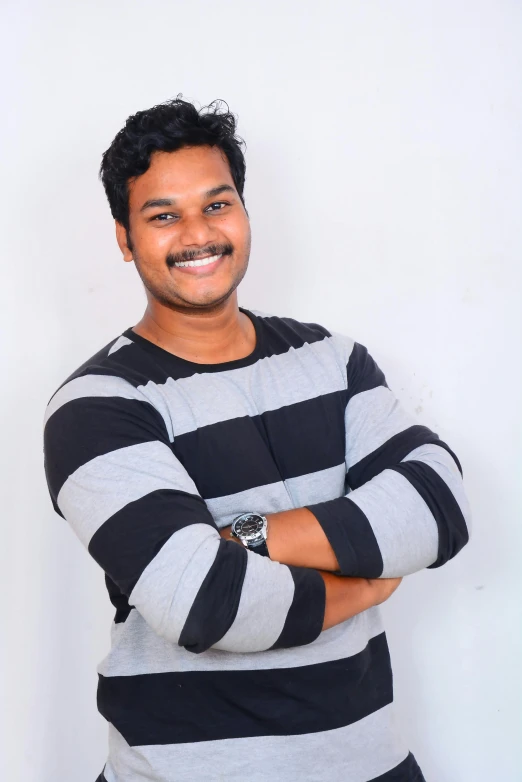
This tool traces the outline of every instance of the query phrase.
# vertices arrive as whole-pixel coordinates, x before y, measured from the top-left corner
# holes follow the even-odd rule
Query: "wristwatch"
[[[255,512],[247,512],[236,517],[232,522],[230,535],[241,541],[246,548],[262,555],[270,557],[266,541],[267,537],[267,521],[266,517]]]

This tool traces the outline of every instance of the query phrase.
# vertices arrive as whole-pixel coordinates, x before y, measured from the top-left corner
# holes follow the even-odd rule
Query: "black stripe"
[[[265,438],[266,446],[271,449],[273,461],[277,464],[280,475],[285,480],[331,468],[343,463],[345,459],[345,431],[344,418],[346,403],[346,391],[337,391],[266,412],[254,418],[254,422]]]
[[[213,364],[198,365],[178,357],[134,332],[131,327],[122,334],[132,340],[141,351],[157,362],[163,373],[163,381],[169,376],[176,380],[188,377],[202,371],[206,373],[221,372],[229,368],[238,368],[251,365],[260,359],[286,353],[292,348],[298,349],[308,344],[323,340],[332,335],[325,327],[315,323],[304,323],[292,318],[275,316],[259,317],[247,309],[239,307],[239,310],[248,314],[254,324],[256,332],[256,347],[254,353],[241,359]],[[148,378],[161,383],[147,367]]]
[[[103,771],[99,776],[95,782],[107,782],[107,781],[103,773]]]
[[[240,418],[215,423],[175,437],[173,448],[174,454],[194,480],[201,496],[205,498],[220,497],[281,481],[281,477],[269,448],[254,418],[247,415]]]
[[[238,608],[247,565],[247,551],[244,547],[220,538],[217,554],[198,591],[181,632],[178,644],[197,654],[205,651],[224,636],[234,621]]]
[[[180,491],[163,489],[149,493],[137,500],[127,504],[102,524],[92,537],[88,546],[88,551],[124,594],[129,596],[145,568],[154,558],[173,533],[189,525],[196,523],[206,523],[218,530],[204,501],[200,497]]]
[[[169,446],[190,475],[194,477],[199,492],[203,498],[216,498],[331,468],[345,462],[345,417],[346,391],[338,391],[253,416],[247,415],[210,425],[176,436],[174,443],[170,445],[163,418],[150,403],[116,397],[86,397],[68,402],[56,411],[47,422],[44,435],[45,465],[48,480],[56,497],[69,475],[92,459],[121,448],[158,440]]]
[[[335,499],[304,506],[314,514],[321,525],[336,556],[339,564],[340,574],[355,577],[378,578],[383,572],[383,561],[381,552],[371,524],[363,511],[348,497],[340,497]]]
[[[64,520],[66,518],[65,517],[61,511],[56,501],[57,494],[54,493],[53,489],[51,484],[49,482],[49,487],[50,497],[53,507],[56,513],[60,515]]]
[[[435,444],[444,447],[451,453],[448,447],[440,441],[439,436],[424,425],[413,425],[391,437],[379,447],[355,464],[349,469],[347,478],[350,488],[355,489],[362,485],[393,464],[399,463],[406,456],[417,447],[428,444]]]
[[[159,440],[170,446],[164,422],[158,411],[150,403],[116,397],[85,397],[68,402],[61,407],[48,419],[44,433],[45,469],[48,482],[56,498],[67,478],[77,469],[96,457],[121,448],[152,441]]]
[[[458,458],[451,448],[447,444],[441,440],[436,440],[435,444],[443,448],[451,455],[455,462],[461,474],[461,477],[463,477],[463,472],[461,464]]]
[[[131,340],[131,344],[124,345],[110,355],[108,353],[119,337],[113,339],[84,362],[59,385],[53,395],[71,380],[90,374],[120,377],[135,387],[152,382],[162,384],[170,377],[176,380],[192,376],[204,368],[204,372],[220,372],[225,367],[224,363],[199,365],[183,360],[136,333],[129,327],[120,335]],[[297,348],[323,340],[332,334],[321,324],[301,322],[293,318],[276,316],[258,317],[249,310],[239,307],[240,311],[248,313],[254,324],[260,344],[260,350],[256,352],[256,359],[284,354],[291,348]],[[240,361],[230,362],[236,366],[242,365]],[[245,366],[249,363],[247,356]]]
[[[283,629],[277,641],[272,645],[271,649],[285,648],[312,643],[321,634],[324,619],[326,600],[326,589],[324,580],[317,570],[292,566],[288,566],[293,578],[295,587],[293,600],[287,615]]]
[[[178,642],[189,651],[199,653],[207,650],[225,635],[236,617],[247,566],[247,550],[234,544],[229,545],[221,538],[217,555],[202,584],[192,605]],[[308,644],[315,640],[321,632],[324,619],[326,592],[324,580],[316,570],[303,567],[288,566],[294,582],[294,595],[280,635],[271,648],[275,649]]]
[[[110,601],[116,609],[115,615],[113,620],[115,624],[121,623],[125,622],[134,606],[130,606],[128,599],[106,573],[105,576],[105,582]]]
[[[133,342],[120,347],[113,354],[108,355],[109,350],[120,337],[117,337],[84,362],[62,382],[53,395],[70,381],[77,378],[88,375],[107,375],[121,378],[136,388],[149,382],[164,383],[168,375],[162,367],[156,363],[150,355]],[[131,339],[129,333],[130,329],[121,334]]]
[[[412,450],[417,447],[429,443],[435,443],[446,449],[454,459],[462,476],[462,467],[456,455],[447,444],[441,441],[438,435],[425,426],[415,425],[391,438],[378,449],[353,466],[348,473],[348,483],[351,488],[357,488],[385,469],[389,463],[398,462]],[[364,345],[355,342],[347,364],[347,383],[348,389],[347,404],[357,394],[381,386],[389,388],[384,374]]]
[[[360,343],[355,342],[348,361],[346,372],[347,372],[348,400],[357,394],[381,386],[388,387],[385,376],[383,372],[369,353],[366,347]]]
[[[439,567],[455,556],[466,544],[469,538],[467,526],[459,504],[445,481],[441,478],[433,468],[423,462],[415,460],[411,460],[389,467],[404,476],[412,485],[427,504],[437,523],[439,543],[437,560],[428,567],[433,568]]]
[[[108,357],[108,352],[119,338],[119,336],[112,340],[85,361],[68,376],[66,378],[54,392],[49,401],[53,398],[58,391],[70,381],[86,374],[113,374],[108,372],[105,365],[107,360],[111,361],[111,356]],[[127,366],[126,364],[123,376],[127,375]],[[119,375],[121,378],[122,374],[120,371]]]
[[[410,752],[404,761],[394,768],[387,772],[372,779],[368,782],[426,782],[421,770],[413,754]]]
[[[249,489],[331,468],[345,462],[345,426],[344,422],[345,392],[335,392],[253,416],[247,415],[203,427],[174,437],[173,452],[191,476],[197,476],[197,488],[203,498],[215,498],[234,494]]]
[[[108,677],[98,674],[97,705],[104,718],[115,726],[131,746],[175,744],[252,736],[286,736],[331,730],[355,723],[392,702],[393,696],[391,667],[386,637],[384,633],[371,639],[363,651],[355,655],[317,664],[283,668],[246,670],[192,671]]]
[[[298,349],[306,344],[312,344],[331,336],[331,332],[320,324],[309,322],[302,322],[290,317],[271,316],[265,317],[255,316],[263,332],[263,339],[266,355],[280,355],[288,351],[290,347]]]

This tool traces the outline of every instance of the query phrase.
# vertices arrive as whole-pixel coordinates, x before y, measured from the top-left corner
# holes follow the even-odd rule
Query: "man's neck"
[[[256,343],[256,336],[253,324],[249,317],[239,311],[237,300],[227,302],[223,308],[209,312],[199,310],[179,312],[161,305],[161,308],[148,306],[141,321],[133,327],[133,331],[167,351],[192,362],[205,364],[220,363],[239,359],[247,356],[254,350]]]

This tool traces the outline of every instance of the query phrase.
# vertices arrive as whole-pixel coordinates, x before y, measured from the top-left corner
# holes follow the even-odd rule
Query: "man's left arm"
[[[268,533],[267,544],[271,558],[283,563],[334,571],[343,575],[370,578],[404,576],[425,568],[439,567],[455,556],[468,543],[471,514],[462,479],[462,468],[456,455],[432,430],[420,424],[405,411],[386,383],[385,376],[364,346],[337,334],[347,348],[347,399],[345,414],[347,484],[352,490],[344,496],[294,509],[268,514]],[[226,538],[230,532],[228,527],[220,532]]]

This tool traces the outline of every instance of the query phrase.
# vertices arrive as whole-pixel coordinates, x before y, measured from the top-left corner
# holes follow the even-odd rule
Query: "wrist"
[[[256,511],[247,511],[235,517],[232,523],[230,533],[231,537],[239,542],[249,550],[263,556],[270,557],[267,545],[267,520],[264,515]]]
[[[221,528],[219,531],[220,536],[227,541],[232,541],[243,545],[240,540],[231,535],[231,525]]]

